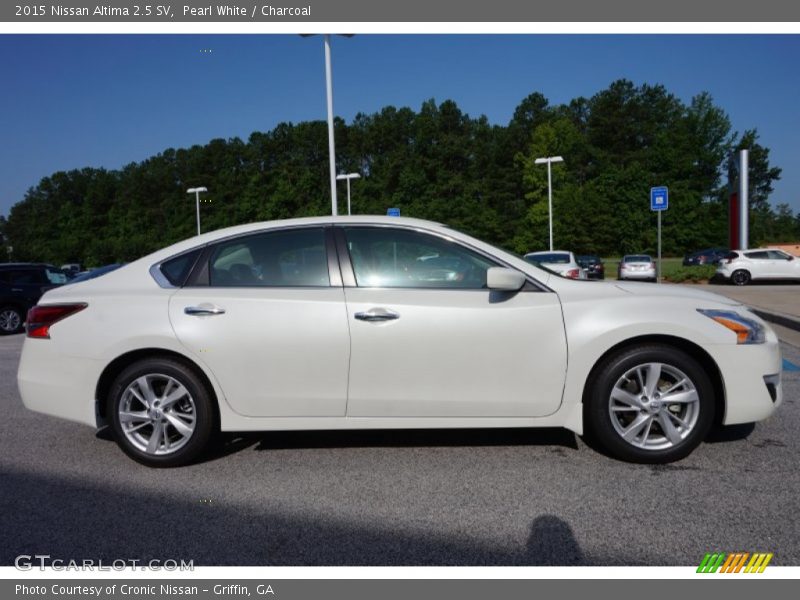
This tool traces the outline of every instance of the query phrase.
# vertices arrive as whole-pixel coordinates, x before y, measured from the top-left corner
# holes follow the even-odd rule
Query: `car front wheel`
[[[136,362],[122,371],[112,386],[108,401],[107,413],[118,444],[125,453],[136,461],[151,467],[172,467],[185,465],[193,461],[203,452],[211,437],[214,427],[214,411],[210,394],[204,384],[192,370],[182,363],[169,359],[156,358]]]
[[[698,446],[708,433],[714,419],[714,404],[713,387],[707,374],[696,360],[684,352],[668,346],[650,345],[627,349],[611,356],[598,366],[587,400],[586,427],[591,436],[610,454],[622,460],[641,463],[666,463],[682,459]]]

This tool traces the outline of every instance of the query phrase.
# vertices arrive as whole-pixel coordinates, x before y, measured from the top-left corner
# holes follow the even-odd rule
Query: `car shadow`
[[[528,533],[518,544],[475,532],[460,532],[447,528],[419,529],[388,519],[384,520],[305,511],[295,514],[290,507],[235,504],[220,498],[205,498],[202,491],[176,489],[174,493],[101,481],[85,481],[62,475],[10,469],[3,473],[0,504],[14,509],[0,512],[3,542],[0,548],[0,565],[12,565],[18,556],[34,554],[31,549],[46,550],[46,554],[65,560],[94,559],[109,563],[122,557],[142,563],[163,558],[192,560],[194,566],[207,565],[565,565],[644,564],[638,552],[587,554],[581,547],[568,520],[546,512],[527,515]],[[142,535],[143,527],[158,534]]]
[[[422,429],[388,430],[310,431],[276,431],[259,434],[257,450],[294,449],[310,448],[419,447],[517,446],[559,446],[577,450],[578,446],[574,433],[562,428],[515,428],[511,429]]]
[[[756,423],[746,423],[744,424],[730,425],[724,426],[720,425],[714,426],[706,437],[705,442],[710,444],[737,441],[746,439],[752,434],[756,427]]]
[[[499,428],[495,429],[422,429],[358,430],[284,431],[245,432],[220,432],[196,464],[215,461],[251,448],[259,451],[301,449],[330,449],[379,447],[390,448],[465,447],[518,446],[552,446],[575,450],[579,447],[576,434],[562,428]],[[103,441],[114,442],[113,432],[110,427],[104,427],[96,432],[95,437]]]

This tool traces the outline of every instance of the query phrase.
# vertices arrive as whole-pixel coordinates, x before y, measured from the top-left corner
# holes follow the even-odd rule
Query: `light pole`
[[[329,158],[330,183],[331,193],[331,214],[335,217],[338,213],[338,209],[336,183],[336,170],[334,132],[333,99],[332,84],[331,49],[330,34],[324,34],[325,63],[326,77],[327,118],[328,126]],[[339,34],[345,37],[352,37],[353,34]],[[301,34],[301,37],[308,37],[314,34]]]
[[[208,191],[206,187],[197,187],[195,188],[191,188],[187,190],[188,194],[194,193],[196,197],[196,209],[197,231],[197,235],[199,236],[201,232],[200,227],[200,211],[199,207],[200,201],[200,193],[205,193]]]
[[[325,33],[324,37],[326,70],[327,119],[328,123],[329,153],[330,185],[331,187],[331,207],[333,216],[338,215],[338,208],[336,184],[335,177],[336,177],[335,156],[334,128],[332,82],[331,52],[330,39],[330,35]]]
[[[351,173],[347,174],[341,174],[336,177],[337,180],[347,180],[347,214],[350,215],[351,213],[351,188],[350,183],[351,179],[360,179],[361,175],[358,173]]]
[[[560,156],[555,156],[551,157],[536,158],[535,164],[547,164],[548,180],[548,191],[549,237],[549,244],[551,253],[554,249],[553,240],[553,224],[552,191],[552,182],[551,167],[552,163],[556,163],[563,162],[563,158]]]

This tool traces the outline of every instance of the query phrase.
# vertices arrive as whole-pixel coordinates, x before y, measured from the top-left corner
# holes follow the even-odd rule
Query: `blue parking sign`
[[[668,189],[665,185],[660,187],[655,187],[651,188],[650,193],[651,211],[662,211],[668,209]]]
[[[387,214],[388,216],[392,216],[399,217],[400,215],[400,209],[398,208],[392,207],[394,208],[388,208],[387,210]]]

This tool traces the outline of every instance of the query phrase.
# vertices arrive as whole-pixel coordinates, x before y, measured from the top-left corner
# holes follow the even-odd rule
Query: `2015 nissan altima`
[[[178,466],[197,459],[216,430],[235,431],[389,428],[561,427],[589,435],[610,454],[627,461],[661,463],[684,458],[703,440],[713,423],[736,424],[767,419],[781,402],[781,356],[777,337],[766,324],[740,304],[720,296],[674,285],[581,281],[563,278],[480,241],[433,222],[393,217],[324,217],[252,224],[216,231],[176,244],[96,279],[49,291],[30,312],[18,376],[21,397],[29,409],[99,427],[109,424],[123,452],[149,466]]]

